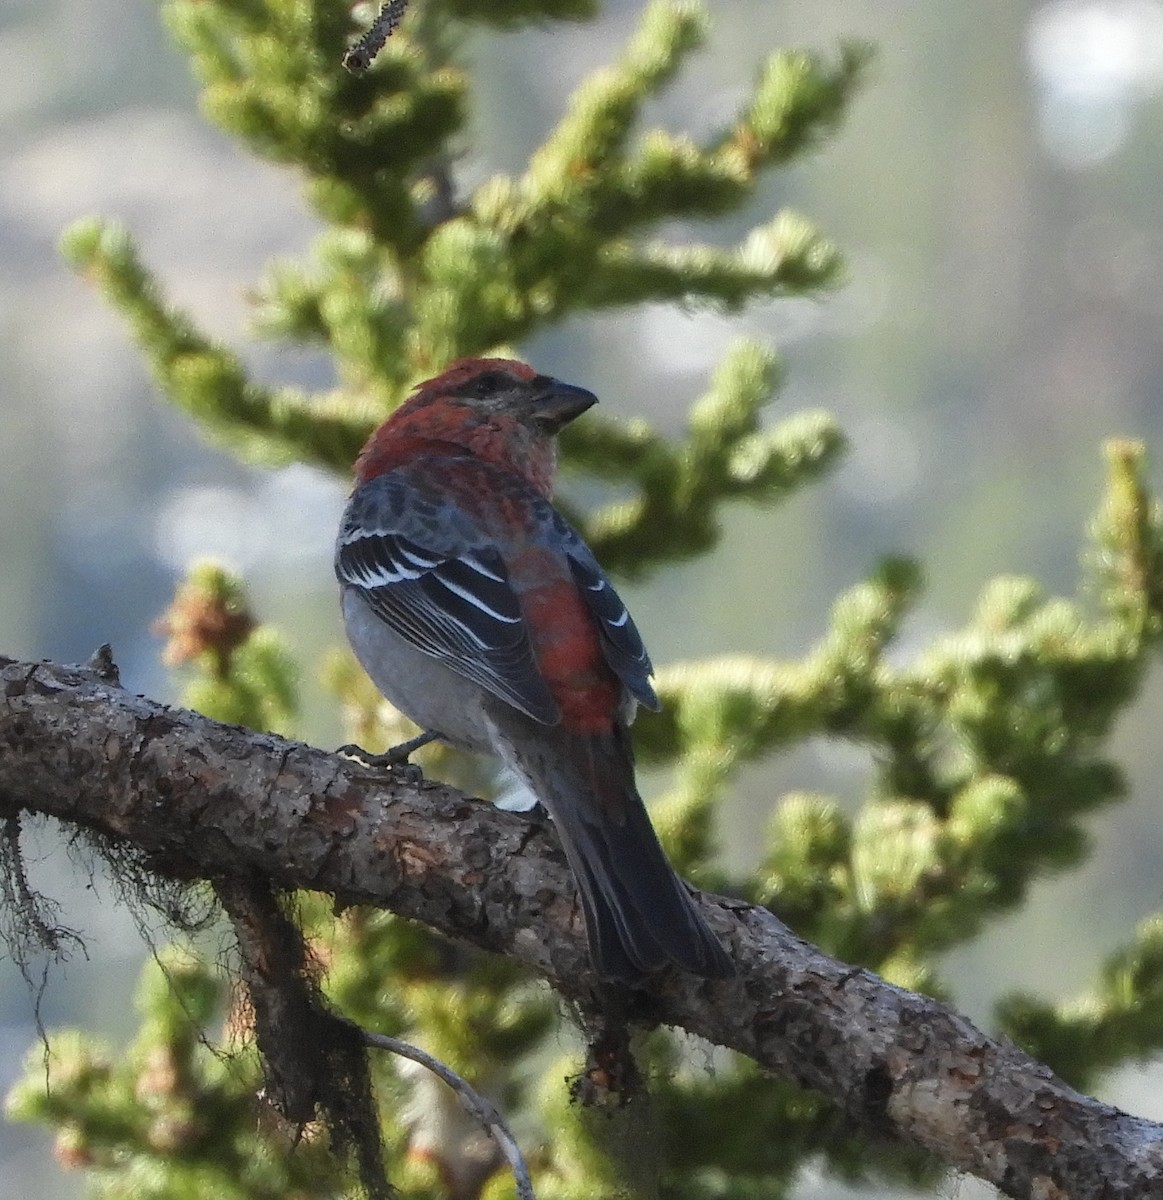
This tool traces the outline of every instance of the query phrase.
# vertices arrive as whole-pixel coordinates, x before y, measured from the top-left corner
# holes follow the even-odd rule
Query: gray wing
[[[501,554],[461,512],[455,522],[434,519],[433,507],[390,476],[383,476],[357,489],[344,515],[336,548],[335,571],[342,586],[355,589],[380,618],[407,641],[541,723],[556,724],[561,715],[534,658],[517,597],[511,586]]]
[[[559,535],[564,539],[571,573],[598,625],[606,661],[637,701],[651,711],[658,711],[661,706],[650,680],[654,669],[640,634],[624,603],[593,555],[580,536],[555,510],[551,510]]]

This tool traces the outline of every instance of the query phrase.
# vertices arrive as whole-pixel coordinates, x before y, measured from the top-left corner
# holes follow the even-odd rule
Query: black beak
[[[541,376],[536,380],[533,419],[536,424],[550,434],[555,434],[599,401],[592,392],[578,386],[569,384],[548,376]]]

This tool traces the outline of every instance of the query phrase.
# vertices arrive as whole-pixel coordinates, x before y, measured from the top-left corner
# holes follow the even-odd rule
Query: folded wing
[[[539,722],[552,725],[560,719],[559,710],[537,666],[525,627],[520,606],[499,551],[485,543],[473,545],[470,539],[425,538],[425,521],[408,521],[406,504],[383,505],[386,514],[396,510],[394,521],[367,521],[368,497],[362,497],[361,520],[345,519],[337,545],[335,569],[342,586],[356,588],[380,618],[418,649],[438,659]]]

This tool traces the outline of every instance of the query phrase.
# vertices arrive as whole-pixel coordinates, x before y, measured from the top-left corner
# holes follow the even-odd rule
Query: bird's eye
[[[503,390],[510,382],[506,376],[499,372],[491,371],[475,376],[469,383],[467,389],[471,395],[482,398],[494,395]]]

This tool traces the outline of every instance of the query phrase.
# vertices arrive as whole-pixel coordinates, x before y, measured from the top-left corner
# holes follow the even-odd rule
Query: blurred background
[[[569,322],[521,348],[538,367],[595,389],[610,412],[677,428],[729,339],[746,332],[778,347],[787,375],[772,415],[823,407],[839,416],[853,451],[835,474],[772,512],[734,510],[716,556],[625,591],[657,662],[730,651],[799,658],[823,632],[831,600],[891,551],[920,559],[930,586],[900,654],[967,620],[983,582],[998,573],[1032,574],[1048,591],[1074,594],[1087,525],[1100,496],[1104,437],[1139,436],[1163,463],[1163,0],[737,0],[718,7],[709,48],[650,111],[651,120],[709,135],[730,118],[758,62],[771,48],[802,45],[828,54],[842,36],[872,40],[880,54],[841,134],[804,165],[770,178],[745,219],[665,233],[732,240],[776,207],[799,208],[841,245],[850,265],[848,284],[829,298],[761,305],[734,319],[661,307]],[[301,467],[268,473],[239,466],[160,402],[118,319],[59,262],[54,242],[71,219],[95,212],[122,218],[175,301],[237,348],[263,378],[325,387],[328,362],[248,339],[246,295],[267,259],[302,255],[316,228],[291,173],[254,161],[198,117],[195,87],[148,0],[1,0],[0,34],[0,654],[77,662],[108,640],[129,690],[174,699],[152,628],[190,557],[217,555],[245,572],[259,616],[282,627],[304,669],[305,739],[328,746],[341,739],[337,715],[315,676],[321,652],[341,642],[329,555],[346,482]],[[1016,987],[1063,999],[1086,987],[1100,961],[1163,903],[1163,671],[1119,727],[1114,752],[1129,778],[1128,802],[1091,820],[1095,852],[1083,870],[1039,882],[1027,907],[950,957],[946,966],[961,1009],[987,1025],[992,1000]],[[596,25],[473,36],[467,46],[481,90],[474,145],[458,167],[465,187],[498,170],[520,170],[580,78],[616,53],[642,6],[608,1]],[[99,1024],[116,1040],[134,1028],[130,999],[144,946],[132,920],[43,831],[35,876],[89,946],[52,975],[40,1011],[46,1025]],[[749,769],[725,819],[725,846],[740,863],[753,853],[774,797],[791,788],[821,788],[858,804],[871,764],[857,749],[822,742]],[[77,1197],[83,1181],[56,1170],[43,1134],[0,1124],[0,1192]],[[0,1092],[8,1089],[35,1040],[34,997],[13,964],[0,960]],[[1108,1077],[1103,1098],[1163,1120],[1163,1069],[1147,1064]],[[807,1178],[803,1197],[848,1197],[848,1188]],[[959,1196],[992,1194],[962,1181]]]

